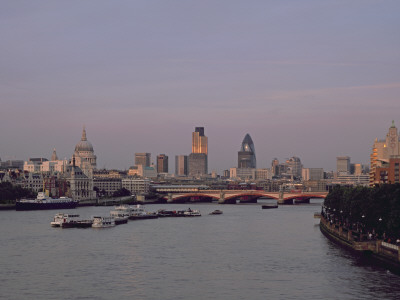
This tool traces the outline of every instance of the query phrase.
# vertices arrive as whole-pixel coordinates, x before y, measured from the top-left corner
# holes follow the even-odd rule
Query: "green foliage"
[[[114,192],[112,196],[115,197],[120,197],[129,196],[131,195],[130,191],[124,188],[122,188]]]
[[[16,199],[25,198],[32,198],[36,197],[36,193],[29,189],[22,188],[22,187],[17,185],[13,186],[10,182],[2,182],[4,183],[0,183],[0,203],[5,203],[11,201],[15,201]]]
[[[387,236],[400,237],[400,184],[390,184],[373,187],[375,188],[357,187],[346,187],[336,186],[327,196],[324,202],[325,207],[329,208],[329,212],[351,223],[360,223],[364,226],[366,230],[376,230],[382,233],[385,232]]]

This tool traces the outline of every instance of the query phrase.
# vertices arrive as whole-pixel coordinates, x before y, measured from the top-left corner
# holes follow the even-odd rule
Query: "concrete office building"
[[[350,157],[348,156],[344,156],[340,157],[337,157],[337,174],[340,175],[347,175],[351,174]]]
[[[168,156],[165,155],[165,154],[161,154],[157,156],[157,173],[168,173]]]
[[[135,153],[135,164],[136,166],[143,165],[145,167],[150,167],[151,161],[151,154],[149,153]]]
[[[384,140],[380,140],[376,139],[374,143],[372,148],[372,152],[370,156],[370,186],[384,182],[383,178],[385,173],[384,168],[388,168],[391,158],[394,160],[398,158],[400,154],[400,144],[398,131],[393,120],[392,124]]]
[[[179,155],[175,156],[175,175],[180,176],[187,176],[188,174],[188,156],[186,155]]]

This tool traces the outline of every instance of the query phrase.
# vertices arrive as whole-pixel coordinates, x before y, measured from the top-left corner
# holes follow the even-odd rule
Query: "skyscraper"
[[[135,166],[142,165],[145,167],[150,167],[151,155],[150,153],[135,153]]]
[[[168,173],[168,156],[165,155],[165,154],[161,154],[157,156],[157,172],[160,173]]]
[[[256,168],[256,160],[255,149],[254,144],[249,134],[248,135],[247,133],[242,142],[241,148],[239,152],[238,153],[238,168]]]
[[[370,156],[370,186],[381,183],[383,181],[379,178],[380,176],[379,172],[387,172],[382,169],[390,165],[390,160],[398,159],[400,155],[400,145],[399,134],[397,128],[392,120],[392,124],[389,129],[385,139],[380,140],[376,139],[374,143],[372,148],[372,152]]]
[[[192,152],[189,156],[188,160],[189,170],[189,175],[194,176],[199,176],[204,175],[208,173],[208,142],[207,138],[204,134],[204,127],[196,127],[194,132],[192,134]]]
[[[175,156],[175,174],[179,176],[187,176],[188,174],[188,156],[186,155],[179,155]]]
[[[204,127],[195,127],[195,132],[192,133],[192,153],[202,153],[207,155],[208,153],[208,140],[206,136],[204,134]]]
[[[287,170],[287,174],[292,175],[297,178],[301,178],[302,174],[302,170],[303,166],[302,166],[300,158],[294,156],[286,160]]]
[[[342,156],[344,157],[337,157],[337,171],[338,175],[348,175],[351,173],[350,170],[350,157],[346,156]]]

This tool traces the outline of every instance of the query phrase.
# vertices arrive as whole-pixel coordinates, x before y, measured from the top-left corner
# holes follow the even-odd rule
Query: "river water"
[[[196,208],[202,212],[202,217],[188,218],[163,218],[152,220],[131,221],[126,224],[106,229],[63,229],[50,227],[50,222],[56,211],[32,211],[28,212],[0,211],[0,299],[400,299],[400,277],[378,266],[374,266],[332,243],[321,234],[318,226],[319,220],[313,218],[313,213],[321,210],[321,200],[314,200],[310,204],[287,206],[281,206],[277,209],[262,210],[260,204],[227,205],[209,204],[191,204],[147,205],[146,210]],[[111,207],[83,207],[68,212],[78,213],[82,218],[109,214]],[[223,215],[207,215],[215,209],[223,209]]]

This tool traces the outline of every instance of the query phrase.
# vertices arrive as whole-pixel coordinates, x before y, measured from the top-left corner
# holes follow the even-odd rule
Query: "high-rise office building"
[[[203,153],[191,153],[188,158],[189,175],[197,177],[207,174],[208,174],[208,166],[207,155]]]
[[[208,140],[206,136],[204,134],[204,127],[195,127],[195,131],[192,134],[192,153],[202,153],[207,155],[208,153]]]
[[[150,167],[151,158],[151,154],[149,153],[135,153],[135,166],[142,165],[145,167]]]
[[[391,161],[392,163],[400,157],[400,147],[399,134],[393,120],[392,124],[386,136],[386,139],[380,140],[376,139],[374,143],[372,148],[372,152],[370,156],[370,186],[373,186],[375,184],[384,183],[384,180],[380,179],[388,172]],[[388,177],[387,175],[384,176]]]
[[[351,174],[350,165],[350,157],[346,156],[341,156],[343,157],[337,157],[337,171],[338,175],[347,175]]]
[[[189,156],[188,161],[189,170],[188,171],[190,176],[199,176],[204,175],[208,173],[208,142],[207,138],[204,134],[204,127],[196,127],[194,132],[192,134],[192,152]]]
[[[160,173],[168,173],[168,156],[165,155],[165,154],[161,154],[157,156],[157,172]]]
[[[256,160],[255,149],[254,144],[249,134],[248,135],[247,133],[242,142],[241,148],[239,152],[238,153],[238,168],[256,168]]]
[[[291,175],[297,178],[301,178],[302,174],[302,170],[303,166],[301,163],[301,162],[300,158],[294,156],[286,160],[287,170],[287,174]]]
[[[175,156],[175,174],[178,176],[187,176],[188,174],[188,156],[186,155],[179,155]]]

